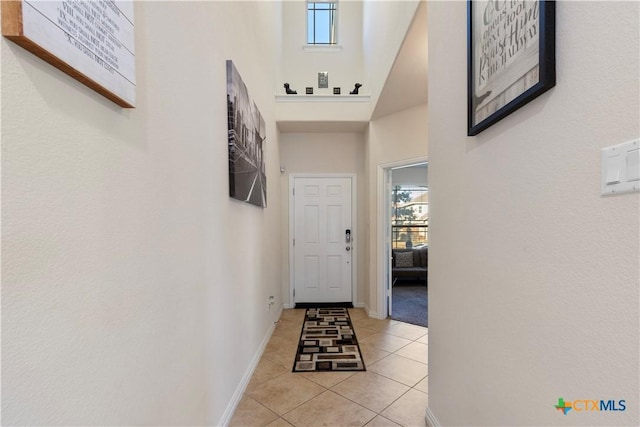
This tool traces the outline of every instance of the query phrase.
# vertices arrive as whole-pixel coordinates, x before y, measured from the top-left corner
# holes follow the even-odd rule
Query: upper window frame
[[[305,35],[305,48],[315,49],[316,48],[339,48],[339,0],[307,0],[305,3],[305,26],[306,30]],[[310,30],[309,25],[309,10],[310,4],[316,5],[322,3],[333,4],[333,15],[333,43],[315,43],[315,27],[314,30],[314,40],[309,40],[309,34]],[[313,8],[312,10],[322,10]],[[331,32],[330,34],[330,40],[331,38]],[[314,17],[315,19],[315,12]]]

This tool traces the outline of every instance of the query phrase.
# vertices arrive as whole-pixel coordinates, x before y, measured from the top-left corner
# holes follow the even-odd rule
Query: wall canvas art
[[[506,1],[468,0],[468,136],[476,135],[555,86],[556,81],[555,68],[555,2],[544,0],[512,0]]]
[[[228,138],[229,172],[229,188],[231,197],[260,207],[266,207],[266,175],[263,149],[266,137],[266,129],[264,120],[254,101],[249,96],[246,86],[231,59],[226,61],[227,86]]]

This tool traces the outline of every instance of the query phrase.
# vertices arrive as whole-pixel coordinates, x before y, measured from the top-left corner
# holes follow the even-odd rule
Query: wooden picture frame
[[[556,85],[555,60],[555,1],[539,0],[535,1],[525,0],[468,0],[467,5],[468,30],[467,35],[468,70],[468,136],[474,136],[491,126],[550,89]]]
[[[135,108],[135,60],[133,6],[133,1],[106,2],[61,0],[57,1],[19,0],[1,0],[2,24],[2,35],[120,106],[124,108]]]

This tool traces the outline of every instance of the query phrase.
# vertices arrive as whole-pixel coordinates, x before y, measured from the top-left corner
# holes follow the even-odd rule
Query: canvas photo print
[[[468,135],[473,136],[505,117],[543,93],[555,86],[555,2],[544,0],[495,1],[479,0],[468,0]]]
[[[263,147],[266,139],[266,130],[264,120],[257,107],[249,96],[246,86],[231,59],[226,61],[227,88],[228,130],[229,182],[230,197],[261,207],[266,207],[266,178]]]
[[[476,60],[474,73],[475,79],[474,107],[475,113],[474,122],[477,123],[508,103],[538,82],[539,44],[539,1],[503,2],[499,7],[488,1],[473,1],[475,35],[473,48]]]

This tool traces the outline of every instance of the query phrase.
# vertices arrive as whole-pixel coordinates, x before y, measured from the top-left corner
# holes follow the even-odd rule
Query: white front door
[[[317,178],[295,177],[293,181],[293,257],[294,303],[319,303],[352,302],[352,255],[353,249],[352,208],[352,179],[347,177],[321,177]]]

